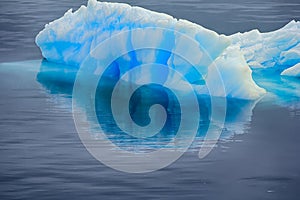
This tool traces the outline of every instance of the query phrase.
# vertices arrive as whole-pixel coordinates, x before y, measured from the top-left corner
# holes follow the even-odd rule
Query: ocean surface
[[[276,79],[273,84],[278,84],[274,92],[276,99],[271,95],[254,102],[227,99],[228,106],[227,117],[220,139],[209,155],[202,159],[198,158],[199,144],[203,136],[201,131],[197,132],[196,140],[188,151],[178,160],[166,168],[146,174],[130,174],[114,170],[102,164],[89,153],[80,140],[75,127],[72,112],[72,92],[76,71],[70,67],[65,69],[42,60],[42,57],[34,42],[35,37],[45,24],[61,16],[70,8],[76,9],[87,1],[77,0],[52,1],[48,0],[33,1],[29,0],[0,0],[0,185],[0,199],[158,199],[238,199],[295,199],[299,199],[300,175],[300,99],[296,96],[290,95],[289,90],[299,91],[300,85],[299,80]],[[247,31],[256,28],[263,32],[275,30],[283,26],[292,19],[300,20],[300,2],[296,0],[273,0],[261,1],[257,0],[203,1],[189,0],[137,1],[121,1],[149,9],[170,14],[177,18],[187,19],[223,34]],[[116,144],[126,149],[133,145],[140,151],[145,151],[145,144],[154,149],[170,139],[177,127],[178,115],[175,100],[174,106],[167,105],[170,115],[176,123],[169,122],[161,134],[145,143],[125,136],[114,126],[111,116],[105,112],[105,104],[97,106],[99,123],[106,125],[106,130],[115,130],[108,137]],[[144,117],[148,107],[140,104],[139,112],[132,112],[139,124],[147,123],[148,118]],[[207,124],[205,108],[200,108],[204,117],[200,122],[200,126],[205,128]],[[263,85],[265,80],[259,76],[254,78]],[[152,95],[148,103],[156,102],[156,97]],[[149,95],[146,90],[135,95]],[[108,100],[100,95],[98,99]],[[285,86],[289,88],[285,91],[281,90]],[[206,102],[201,97],[199,102]],[[156,91],[160,89],[151,88]]]

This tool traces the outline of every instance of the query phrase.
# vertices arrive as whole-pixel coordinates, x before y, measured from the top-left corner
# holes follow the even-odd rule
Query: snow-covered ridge
[[[230,37],[232,41],[232,45],[236,45],[240,46],[241,50],[244,55],[246,60],[250,67],[257,68],[263,68],[280,66],[286,68],[293,66],[300,62],[300,22],[292,21],[281,29],[271,32],[265,33],[261,33],[257,30],[253,30],[245,33],[237,33],[231,36]]]
[[[220,35],[201,26],[185,20],[178,20],[168,15],[151,11],[138,7],[132,7],[126,4],[98,2],[95,0],[89,0],[87,6],[82,6],[76,11],[69,10],[64,16],[46,25],[44,29],[36,36],[36,43],[40,48],[44,57],[50,61],[70,65],[79,66],[90,52],[99,44],[113,35],[125,31],[129,31],[133,29],[152,27],[163,28],[174,31],[174,35],[140,35],[137,41],[153,41],[159,50],[161,44],[169,43],[172,49],[179,49],[183,52],[189,53],[196,62],[197,68],[203,73],[205,81],[215,87],[210,91],[213,96],[225,96],[220,91],[221,85],[214,85],[214,78],[217,72],[210,67],[213,61],[217,64],[224,83],[225,92],[228,97],[247,99],[254,99],[258,98],[265,93],[265,90],[256,85],[252,78],[252,73],[250,66],[268,67],[274,66],[278,63],[283,64],[288,67],[295,63],[299,62],[298,50],[299,42],[299,22],[292,22],[281,30],[279,30],[281,34],[277,36],[276,32],[261,34],[257,31],[229,36]],[[142,63],[157,62],[168,65],[171,67],[181,68],[180,62],[170,55],[139,52],[135,52],[135,56],[129,56],[126,61]],[[176,32],[187,35],[199,44],[199,48],[190,53],[186,47],[182,46]],[[132,38],[128,37],[121,41],[117,45],[130,49]],[[205,54],[208,54],[209,59],[202,58],[198,59],[205,48]],[[197,86],[198,93],[207,93],[204,88]],[[127,64],[119,63],[120,68],[124,68]],[[141,77],[150,75],[141,71]],[[187,76],[193,72],[185,69]],[[191,80],[191,82],[197,82],[197,80]]]

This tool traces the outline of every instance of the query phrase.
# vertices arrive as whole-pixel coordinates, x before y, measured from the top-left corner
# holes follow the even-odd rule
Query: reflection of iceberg
[[[90,123],[100,123],[104,129],[107,137],[119,146],[126,148],[139,147],[143,150],[145,148],[149,149],[159,147],[164,145],[172,139],[176,133],[181,115],[176,98],[172,97],[172,92],[165,91],[157,86],[142,86],[133,94],[130,105],[131,116],[136,124],[143,125],[149,123],[149,118],[148,114],[150,106],[157,103],[165,107],[168,113],[168,117],[165,125],[162,131],[153,137],[147,139],[139,138],[135,138],[122,132],[119,127],[115,123],[110,107],[111,101],[110,97],[112,90],[111,86],[115,84],[116,80],[109,78],[102,79],[102,83],[106,87],[100,87],[96,96],[96,109],[99,120]],[[199,105],[201,114],[200,115],[199,129],[197,135],[198,139],[193,147],[198,147],[205,136],[208,127],[210,123],[214,123],[214,129],[217,131],[223,130],[223,134],[221,135],[221,139],[229,139],[235,134],[241,134],[251,121],[252,110],[255,106],[256,102],[252,101],[233,99],[227,99],[227,111],[225,124],[220,124],[210,121],[210,100],[205,96],[198,96]],[[61,96],[68,97],[71,95],[77,69],[52,63],[44,60],[41,64],[39,73],[37,75],[37,79],[51,94],[64,94]],[[81,105],[82,109],[84,109],[88,116],[91,111],[90,104],[82,98],[77,100]],[[188,102],[186,104],[180,106],[189,106]]]
[[[222,134],[221,139],[223,138],[227,139],[232,137],[234,133],[235,134],[243,134],[247,128],[249,128],[250,124],[252,120],[252,116],[253,112],[252,112],[259,100],[255,101],[244,100],[228,99],[227,100],[227,111],[225,124],[224,126],[224,130]]]
[[[123,59],[119,59],[114,63],[120,72],[125,71],[139,64],[148,63],[152,62],[167,65],[173,68],[181,70],[191,83],[196,84],[203,78],[214,87],[212,95],[219,96],[225,96],[247,99],[255,99],[259,97],[264,93],[263,89],[259,88],[251,78],[251,69],[249,68],[238,47],[233,47],[227,51],[223,51],[231,44],[231,39],[225,36],[206,29],[199,25],[183,20],[178,20],[168,15],[154,12],[138,7],[132,7],[126,4],[103,3],[90,0],[87,7],[83,6],[74,13],[70,10],[61,18],[50,23],[40,32],[36,38],[36,43],[41,49],[43,55],[47,60],[77,66],[79,66],[94,48],[106,39],[121,32],[130,31],[122,39],[117,41],[106,49],[113,56],[115,48],[130,49],[134,48],[137,44],[148,42],[155,45],[156,50],[148,51],[136,51],[128,53]],[[198,71],[202,72],[202,77],[196,77],[192,67],[187,67],[177,55],[177,57],[168,52],[157,51],[163,46],[167,46],[174,51],[180,52],[184,57],[188,56]],[[214,60],[221,69],[220,71],[222,78],[225,82],[225,94],[219,92],[219,88],[224,86],[218,84],[214,84],[213,78],[218,72],[214,70],[209,70]],[[137,29],[146,28],[153,27],[160,31],[162,27],[172,31],[170,32],[159,31],[147,32],[144,34],[134,35],[130,30]],[[186,44],[183,39],[182,34],[192,39],[198,44],[198,48],[192,48]],[[141,76],[150,76],[150,74],[141,71]],[[201,87],[198,92],[207,93]],[[235,72],[233,76],[231,72]],[[232,65],[233,60],[235,64]]]

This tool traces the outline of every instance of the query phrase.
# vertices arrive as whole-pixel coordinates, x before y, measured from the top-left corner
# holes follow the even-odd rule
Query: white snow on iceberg
[[[300,63],[299,63],[295,65],[294,66],[284,70],[281,74],[282,75],[287,76],[300,77]]]
[[[290,67],[300,62],[300,22],[292,21],[281,29],[271,32],[265,33],[261,33],[257,30],[253,30],[249,32],[243,33],[237,33],[229,37],[232,39],[232,45],[236,45],[240,46],[242,52],[246,60],[250,67],[257,68],[263,68],[280,66],[286,68]]]

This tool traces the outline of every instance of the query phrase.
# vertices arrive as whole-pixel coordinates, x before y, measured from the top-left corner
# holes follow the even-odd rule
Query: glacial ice
[[[189,55],[196,64],[196,68],[202,73],[202,77],[195,76],[192,67],[188,67],[176,57],[167,53],[142,51],[136,51],[127,55],[122,59],[118,59],[117,64],[121,73],[127,71],[133,65],[153,62],[163,64],[180,70],[183,74],[195,87],[198,94],[208,94],[207,88],[197,83],[203,78],[206,83],[212,86],[209,91],[212,96],[224,96],[243,99],[257,99],[265,93],[264,89],[259,87],[252,78],[252,68],[263,68],[280,66],[284,68],[290,67],[300,62],[299,50],[300,46],[300,23],[293,21],[281,29],[270,33],[261,33],[257,30],[244,33],[238,33],[230,36],[220,35],[201,26],[185,20],[178,20],[166,14],[151,11],[138,7],[132,7],[128,4],[99,2],[95,0],[89,0],[87,6],[81,6],[75,13],[71,10],[67,11],[64,16],[46,25],[36,38],[36,44],[40,47],[43,57],[50,61],[79,67],[92,50],[105,40],[118,33],[151,27],[173,30],[175,34],[145,34],[134,37],[129,34],[121,41],[114,45],[129,50],[135,43],[144,42],[153,42],[158,49],[167,43],[172,49]],[[184,34],[196,41],[199,45],[199,49],[190,49],[180,41],[180,37],[176,33]],[[141,72],[140,76],[150,79],[154,75],[162,75],[152,72]],[[222,76],[223,85],[217,84],[214,80],[218,72]],[[208,58],[201,58],[197,55],[208,54]],[[225,94],[220,91],[221,86],[225,88]],[[107,51],[113,51],[115,46],[111,46]],[[210,66],[217,65],[217,70]]]

